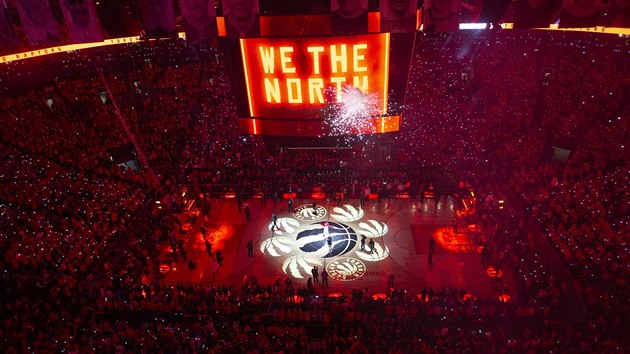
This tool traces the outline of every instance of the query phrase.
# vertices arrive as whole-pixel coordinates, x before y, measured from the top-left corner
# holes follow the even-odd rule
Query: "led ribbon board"
[[[281,38],[257,38],[241,39],[240,44],[248,96],[249,112],[251,117],[302,119],[320,118],[322,109],[328,104],[341,101],[342,88],[348,85],[355,87],[366,93],[374,94],[377,98],[383,114],[387,111],[389,50],[389,33],[380,33],[351,36],[315,38],[311,37]]]

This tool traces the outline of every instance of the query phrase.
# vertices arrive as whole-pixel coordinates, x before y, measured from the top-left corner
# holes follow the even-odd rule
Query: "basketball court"
[[[315,286],[319,294],[339,293],[349,295],[353,289],[367,289],[372,294],[386,292],[388,275],[395,276],[395,287],[415,293],[430,287],[437,291],[447,288],[459,288],[476,297],[491,297],[503,295],[497,280],[482,263],[480,253],[485,240],[477,226],[459,224],[456,231],[454,201],[449,196],[436,204],[432,199],[422,204],[410,199],[384,199],[380,202],[370,201],[361,207],[358,199],[347,201],[341,205],[325,200],[295,200],[293,212],[289,213],[286,199],[276,206],[269,200],[264,206],[259,199],[249,200],[251,221],[247,221],[245,212],[238,209],[236,199],[212,199],[212,210],[209,216],[193,216],[177,237],[183,243],[187,258],[192,259],[196,266],[192,269],[180,255],[176,262],[167,243],[160,246],[160,257],[164,283],[222,284],[240,286],[246,277],[264,285],[289,277],[296,289],[305,286],[313,268],[326,269],[329,275],[329,287]],[[212,244],[212,256],[208,255],[205,242],[200,230],[202,223],[207,227],[206,237]],[[432,258],[433,268],[428,267],[429,241],[432,237],[436,241]],[[217,249],[221,251],[223,260],[220,266],[215,259]],[[253,255],[248,255],[247,244],[251,240],[253,244]],[[278,217],[275,226],[272,217],[275,212]],[[365,246],[360,244],[365,235]]]

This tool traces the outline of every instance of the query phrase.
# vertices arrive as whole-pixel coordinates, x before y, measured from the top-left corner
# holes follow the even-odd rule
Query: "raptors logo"
[[[364,263],[357,259],[348,257],[341,257],[343,258],[336,259],[330,262],[326,267],[328,274],[333,278],[337,280],[345,281],[349,281],[356,280],[362,278],[366,271],[366,267]]]
[[[300,227],[299,221],[289,218],[279,218],[276,223],[277,228],[274,227],[273,221],[268,224],[268,230],[272,232],[277,235],[289,234],[294,233],[296,229]]]
[[[336,220],[343,222],[352,222],[361,219],[364,215],[364,211],[362,208],[358,208],[352,205],[345,205],[342,207],[335,207],[331,216]]]
[[[303,252],[314,253],[321,257],[327,258],[334,257],[346,254],[356,246],[357,240],[357,234],[352,228],[344,224],[333,222],[328,222],[328,236],[331,238],[332,244],[328,245],[325,233],[325,222],[317,222],[312,224],[310,229],[299,232],[296,238],[299,247]]]
[[[303,204],[295,208],[293,215],[296,219],[301,220],[320,220],[324,218],[327,214],[327,210],[323,206],[316,204],[313,209],[313,204]]]
[[[282,267],[285,274],[291,274],[295,278],[302,279],[310,277],[312,274],[311,272],[314,266],[321,267],[322,263],[321,259],[313,256],[307,255],[296,255],[288,258],[284,261]]]
[[[297,206],[291,214],[292,218],[279,218],[276,223],[270,223],[267,229],[272,230],[272,237],[261,242],[260,247],[261,253],[273,257],[285,257],[282,267],[282,271],[293,278],[302,279],[308,278],[315,266],[319,266],[320,272],[323,265],[332,279],[343,281],[361,280],[366,272],[366,264],[371,266],[388,258],[389,250],[383,238],[388,232],[388,228],[385,222],[365,218],[367,212],[362,208],[350,204],[334,207],[329,211],[321,205],[309,203]],[[367,244],[362,251],[357,245],[362,237],[376,241],[371,249]]]

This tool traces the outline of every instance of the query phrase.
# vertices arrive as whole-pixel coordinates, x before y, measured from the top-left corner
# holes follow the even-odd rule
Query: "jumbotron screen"
[[[225,40],[224,46],[233,89],[236,95],[238,120],[241,131],[252,134],[295,136],[356,135],[399,131],[401,121],[401,114],[413,45],[414,33],[366,33],[365,34],[347,35],[243,38],[235,41]]]
[[[376,114],[385,114],[387,110],[389,54],[390,33],[380,33],[340,37],[308,38],[253,38],[240,40],[241,52],[245,77],[250,117],[313,119],[320,119],[327,104],[342,103],[343,93],[355,88],[365,95],[370,97],[372,104],[377,106]]]

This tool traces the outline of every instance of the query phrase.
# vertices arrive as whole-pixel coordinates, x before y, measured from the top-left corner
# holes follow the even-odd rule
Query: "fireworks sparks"
[[[329,126],[331,135],[339,136],[342,135],[353,135],[372,134],[376,132],[376,128],[372,117],[380,115],[380,102],[376,94],[364,93],[356,87],[350,86],[344,86],[341,95],[341,99],[339,103],[331,104],[324,109],[324,118]]]

